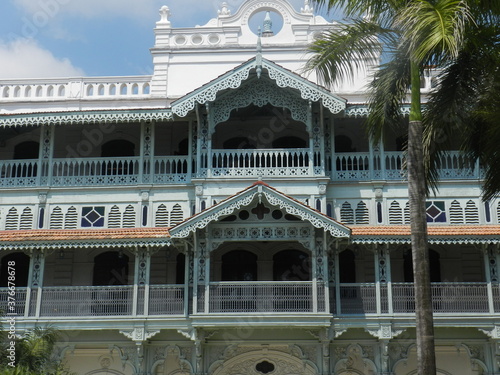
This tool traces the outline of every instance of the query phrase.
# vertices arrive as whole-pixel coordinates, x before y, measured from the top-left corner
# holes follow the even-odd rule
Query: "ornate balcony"
[[[199,171],[191,169],[194,164],[188,156],[165,156],[148,158],[134,157],[108,158],[54,159],[50,161],[28,160],[12,160],[0,161],[0,188],[42,186],[73,186],[132,185],[140,183],[189,183],[194,176],[205,176],[209,178],[232,177],[252,178],[259,177],[305,177],[324,176],[325,172],[320,155],[312,153],[307,149],[273,149],[253,150],[214,150],[209,161],[201,162],[202,167]],[[386,152],[382,155],[369,153],[336,153],[331,166],[326,169],[334,181],[404,180],[405,176],[402,167],[404,163],[404,155],[399,152]],[[464,157],[458,152],[448,152],[439,159],[437,163],[441,179],[445,180],[468,179],[478,179],[482,176],[478,165],[469,165]]]
[[[26,288],[17,288],[14,309],[9,310],[7,288],[0,288],[0,309],[20,317],[41,319],[55,317],[73,318],[90,317],[112,318],[122,316],[188,316],[186,309],[188,304],[185,298],[186,289],[184,285],[152,285],[147,288],[130,286],[101,286],[46,287],[31,290],[29,294]],[[258,314],[262,313],[293,314],[325,314],[327,305],[323,285],[310,282],[211,282],[206,293],[203,287],[199,288],[197,302],[197,312],[203,314]],[[340,284],[338,288],[330,287],[330,313],[335,316],[366,315],[381,316],[399,314],[405,315],[414,313],[414,294],[413,283],[391,283],[393,284],[357,283],[355,284]],[[432,283],[433,309],[436,314],[447,314],[460,315],[500,313],[500,285],[480,282],[472,283],[443,283]],[[41,295],[38,306],[37,299],[39,291]]]

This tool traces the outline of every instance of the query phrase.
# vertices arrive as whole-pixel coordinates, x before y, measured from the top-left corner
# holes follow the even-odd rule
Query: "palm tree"
[[[500,153],[498,147],[500,143],[500,132],[498,126],[500,115],[500,50],[500,2],[485,0],[477,0],[471,8],[474,24],[469,26],[462,47],[455,58],[443,70],[439,77],[439,87],[431,96],[427,107],[425,119],[425,147],[431,157],[428,161],[430,170],[435,173],[435,162],[441,151],[449,147],[450,140],[454,140],[456,133],[460,134],[462,149],[469,158],[465,166],[472,166],[478,159],[484,171],[483,199],[487,201],[500,193]]]
[[[374,141],[378,143],[387,127],[398,127],[402,123],[401,104],[406,101],[410,91],[410,111],[408,129],[407,156],[408,184],[410,211],[412,254],[414,273],[418,375],[436,374],[433,319],[427,240],[426,203],[427,190],[423,145],[423,129],[420,84],[421,73],[429,64],[440,64],[456,57],[461,46],[465,28],[471,21],[466,1],[455,0],[312,0],[318,5],[325,6],[330,10],[336,7],[342,8],[348,17],[355,17],[354,22],[342,25],[321,35],[309,48],[313,55],[306,65],[306,70],[315,70],[326,85],[350,77],[361,67],[378,67],[370,86],[369,115],[367,121],[368,130]],[[380,55],[389,62],[379,64]]]
[[[54,327],[47,327],[43,328],[39,326],[27,331],[22,338],[16,340],[15,348],[16,350],[16,365],[14,368],[4,362],[0,366],[0,375],[70,375],[67,369],[58,361],[52,359],[54,348],[60,333]],[[7,357],[5,354],[3,358]]]

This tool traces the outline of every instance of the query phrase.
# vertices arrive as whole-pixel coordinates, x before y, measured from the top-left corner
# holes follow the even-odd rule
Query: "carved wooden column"
[[[151,258],[150,248],[146,247],[136,247],[135,252],[135,261],[134,284],[134,294],[132,315],[148,315],[149,291],[150,270]]]
[[[25,317],[32,316],[39,317],[40,315],[42,295],[42,290],[44,273],[45,255],[40,249],[33,249],[30,254],[30,261],[28,282],[25,311]]]

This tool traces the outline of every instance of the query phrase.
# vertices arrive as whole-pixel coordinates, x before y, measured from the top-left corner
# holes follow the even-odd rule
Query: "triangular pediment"
[[[297,90],[300,94],[302,100],[320,103],[334,115],[346,109],[346,100],[336,96],[326,89],[310,81],[291,71],[286,69],[271,61],[262,58],[258,55],[245,63],[226,73],[179,99],[173,102],[171,108],[173,113],[180,117],[184,117],[193,110],[197,104],[205,104],[215,102],[219,94],[229,89],[237,89],[241,87],[243,82],[255,78],[266,77],[274,82],[277,87]]]
[[[245,207],[252,209],[255,208],[256,203],[265,202],[269,205],[278,208],[287,214],[309,223],[316,228],[322,229],[334,237],[339,238],[346,238],[350,237],[351,231],[349,228],[316,210],[262,182],[257,182],[246,189],[238,193],[195,215],[174,227],[170,229],[171,238],[185,238],[197,230],[206,228],[210,223],[217,222],[239,211]]]

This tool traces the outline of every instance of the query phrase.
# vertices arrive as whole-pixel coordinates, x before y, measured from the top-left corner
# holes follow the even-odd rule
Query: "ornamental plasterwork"
[[[228,120],[232,111],[239,108],[244,108],[252,104],[261,107],[269,103],[273,106],[280,108],[284,107],[290,110],[293,119],[307,124],[308,116],[308,103],[290,91],[280,90],[272,81],[262,78],[251,80],[242,85],[242,89],[234,93],[232,92],[226,95],[221,96],[214,104],[212,108],[214,125]]]
[[[239,199],[228,205],[222,208],[200,214],[198,218],[188,225],[184,226],[182,224],[171,230],[172,237],[179,238],[187,237],[191,232],[195,232],[197,229],[201,229],[206,227],[210,222],[215,221],[222,217],[230,214],[239,209],[243,206],[247,206],[252,202],[254,198],[257,193],[256,191],[252,191],[243,194]],[[175,230],[180,227],[180,230]]]
[[[135,112],[132,110],[129,112],[120,112],[114,111],[94,113],[96,112],[59,113],[36,115],[31,114],[10,116],[0,116],[0,126],[26,126],[49,125],[64,125],[87,124],[110,123],[125,123],[145,121],[168,121],[173,120],[173,113],[169,110],[151,110],[142,112]]]
[[[347,117],[351,117],[355,118],[360,117],[367,117],[369,114],[369,107],[365,104],[361,104],[363,105],[352,105],[348,106],[345,110],[345,116]],[[400,107],[401,115],[406,116],[408,116],[410,112],[410,107],[408,106],[404,106]]]
[[[343,230],[339,228],[340,225],[337,226],[332,223],[326,218],[321,218],[308,212],[302,207],[298,207],[290,202],[288,202],[281,198],[267,191],[264,191],[266,198],[271,205],[280,207],[280,209],[284,209],[289,214],[300,217],[303,220],[309,221],[314,227],[318,228],[322,228],[326,231],[330,232],[331,235],[335,237],[349,237],[350,235],[349,231],[347,228]]]
[[[225,241],[262,240],[269,240],[298,239],[309,241],[311,234],[311,229],[309,225],[299,225],[273,226],[251,227],[245,225],[240,225],[242,226],[220,227],[216,227],[211,230],[213,240],[214,239],[220,239],[224,242]]]
[[[148,331],[144,328],[140,327],[142,328],[135,328],[132,330],[121,330],[120,333],[132,340],[137,342],[141,342],[149,339],[156,335],[156,334],[160,332],[159,330],[155,331]]]
[[[262,9],[260,8],[268,8],[275,9],[283,18],[283,22],[290,25],[291,21],[289,14],[294,10],[287,9],[281,4],[280,4],[275,1],[259,1],[254,4],[250,6],[246,6],[242,9],[245,13],[241,20],[241,24],[244,25],[248,24],[249,19],[251,15],[252,15],[257,11]]]
[[[342,111],[346,108],[346,103],[342,100],[333,96],[332,94],[325,90],[323,90],[316,86],[312,83],[303,78],[278,67],[278,66],[264,59],[263,60],[263,68],[267,69],[270,78],[276,81],[277,85],[282,88],[287,87],[297,89],[301,92],[301,98],[315,102],[321,101],[324,107],[328,109],[332,114],[336,114]]]
[[[214,83],[208,85],[204,88],[198,90],[191,94],[189,94],[172,106],[172,112],[181,117],[185,117],[190,111],[194,109],[196,104],[203,104],[215,101],[218,92],[227,89],[235,89],[239,87],[244,80],[248,79],[250,71],[254,68],[254,64],[249,64],[240,68],[237,72],[233,72],[216,80]]]

